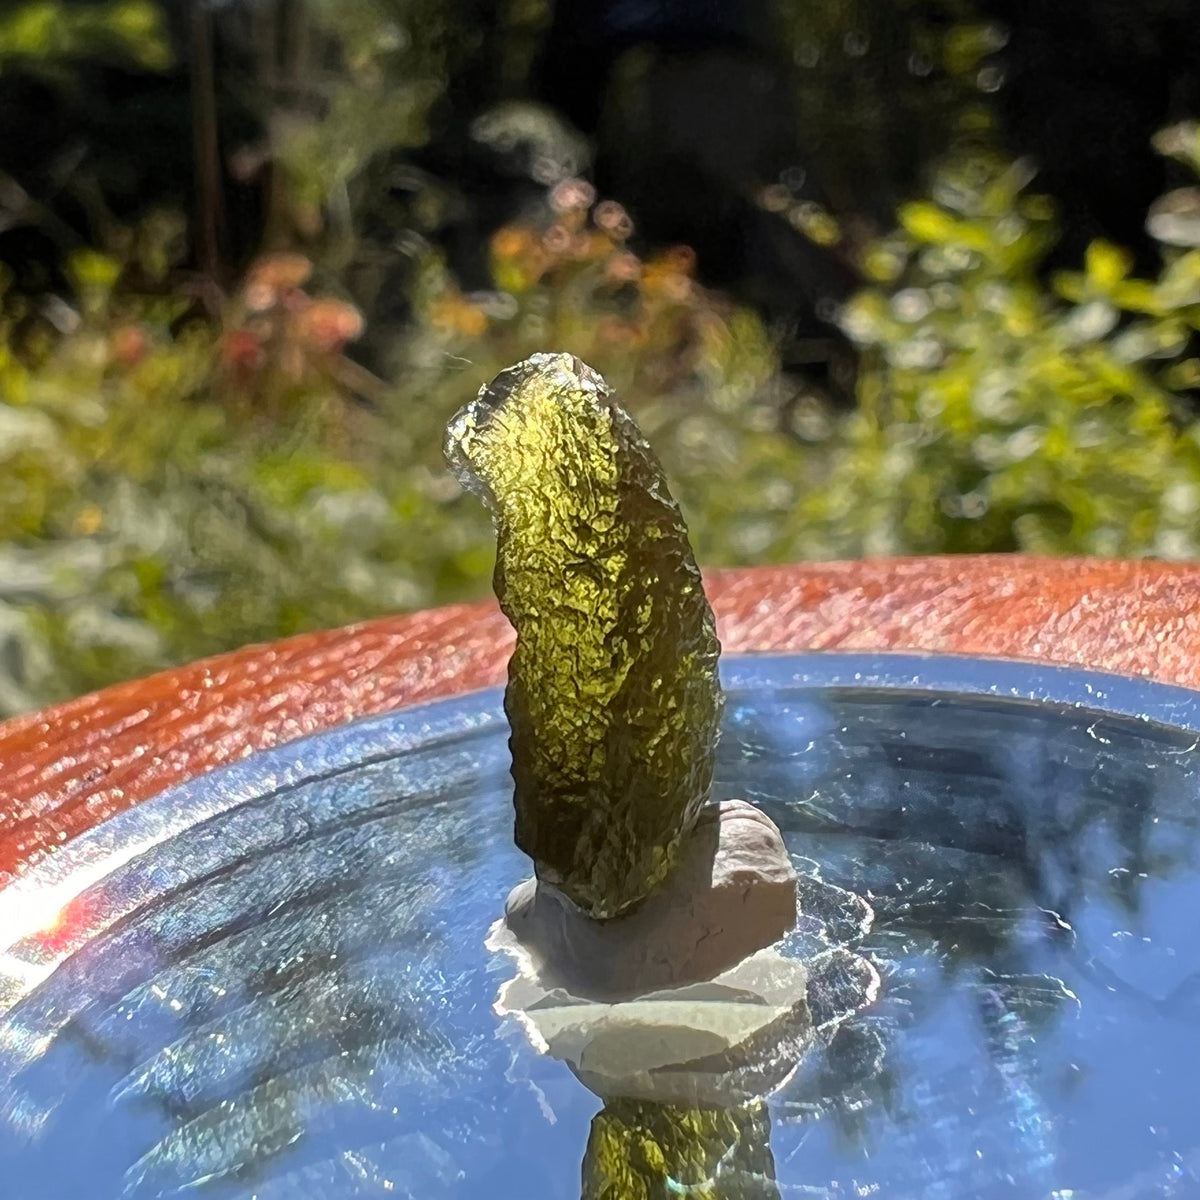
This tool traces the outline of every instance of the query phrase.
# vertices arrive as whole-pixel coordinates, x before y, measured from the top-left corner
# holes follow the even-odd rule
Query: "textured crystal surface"
[[[495,593],[517,632],[505,703],[511,727],[517,844],[533,858],[539,878],[557,886],[592,917],[611,918],[635,906],[669,873],[682,840],[709,791],[722,699],[717,676],[718,640],[679,510],[649,445],[598,374],[570,355],[542,353],[503,372],[454,418],[447,433],[447,456],[464,484],[481,495],[492,510],[498,535]]]
[[[636,1101],[612,1102],[593,1119],[584,1163],[582,1193],[584,1200],[652,1200],[671,1195],[688,1195],[719,1200],[777,1200],[780,1196],[770,1144],[770,1120],[766,1105],[758,1103],[729,1108],[690,1108]]]

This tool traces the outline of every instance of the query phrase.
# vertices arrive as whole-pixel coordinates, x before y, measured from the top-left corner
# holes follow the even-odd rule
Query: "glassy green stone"
[[[499,542],[494,587],[501,606],[518,633],[505,699],[510,725],[518,845],[533,858],[539,878],[555,885],[594,918],[614,917],[638,903],[670,872],[679,844],[709,791],[722,698],[717,675],[719,644],[682,518],[652,450],[599,375],[570,354],[539,354],[503,372],[451,421],[446,454],[463,484],[480,494],[492,510]]]
[[[670,1200],[681,1195],[703,1200],[780,1200],[770,1142],[770,1119],[765,1103],[758,1102],[731,1108],[694,1108],[630,1100],[611,1101],[593,1119],[582,1174],[582,1200]]]

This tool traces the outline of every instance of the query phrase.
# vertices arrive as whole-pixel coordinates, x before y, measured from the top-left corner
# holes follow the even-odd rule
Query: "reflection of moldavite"
[[[511,725],[517,844],[533,858],[540,878],[554,884],[594,918],[612,918],[638,903],[666,877],[710,787],[721,697],[717,676],[718,641],[681,517],[654,454],[598,374],[570,355],[539,354],[502,373],[454,418],[447,435],[447,455],[463,483],[481,494],[493,512],[498,538],[495,591],[519,638],[509,668],[506,708]]]
[[[755,1102],[732,1108],[692,1108],[649,1102],[627,1100],[610,1102],[593,1120],[582,1175],[583,1200],[665,1200],[672,1196],[691,1196],[699,1200],[779,1200],[770,1145],[770,1121],[765,1103]]]

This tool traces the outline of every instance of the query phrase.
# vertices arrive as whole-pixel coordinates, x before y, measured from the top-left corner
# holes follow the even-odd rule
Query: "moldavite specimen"
[[[517,844],[534,859],[539,879],[556,886],[593,918],[613,918],[635,905],[666,877],[710,787],[722,699],[717,675],[718,639],[682,518],[653,452],[599,375],[570,354],[539,354],[503,372],[451,421],[446,454],[463,484],[481,495],[492,511],[499,541],[494,585],[501,607],[518,632],[504,704],[510,721]]]

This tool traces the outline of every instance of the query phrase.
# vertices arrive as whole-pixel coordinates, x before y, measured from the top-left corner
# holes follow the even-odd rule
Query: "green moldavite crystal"
[[[539,878],[558,887],[593,918],[615,917],[641,901],[670,871],[682,837],[689,830],[709,790],[722,698],[717,675],[719,644],[682,518],[651,448],[598,374],[569,354],[539,354],[503,372],[451,421],[446,454],[463,484],[481,495],[492,511],[499,539],[494,591],[517,633],[505,701],[510,722],[517,844],[534,859]]]

